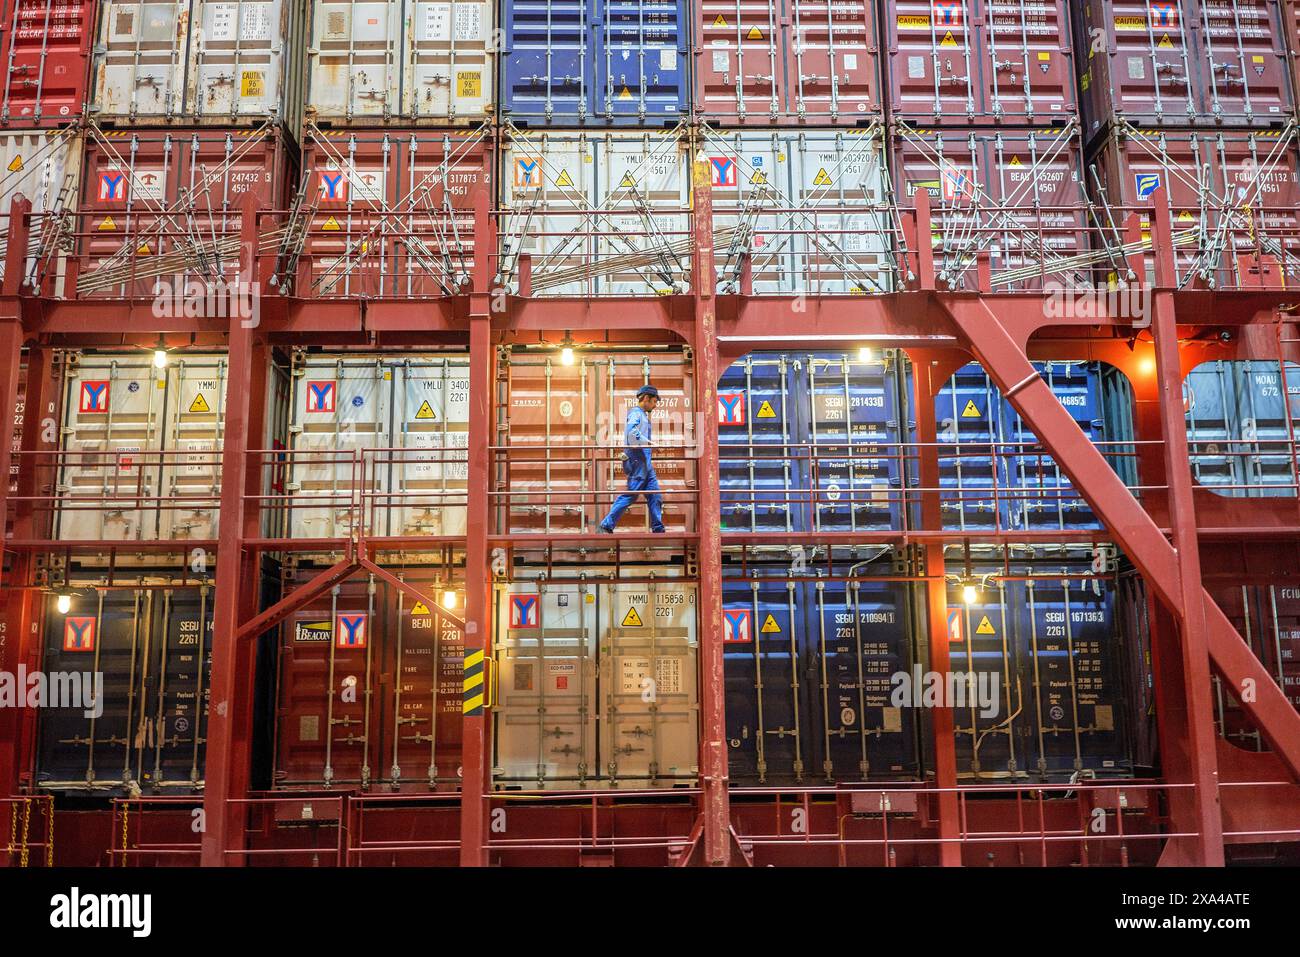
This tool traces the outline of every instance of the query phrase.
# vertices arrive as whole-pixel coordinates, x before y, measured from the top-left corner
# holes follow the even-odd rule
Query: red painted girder
[[[358,569],[360,563],[353,559],[344,559],[319,573],[276,603],[238,628],[236,635],[237,640],[256,638],[285,620],[295,611],[348,578]]]
[[[967,340],[971,351],[1048,450],[1167,607],[1179,608],[1179,580],[1175,550],[1095,447],[1088,440],[1031,365],[1022,342],[1014,338],[986,302],[971,300],[954,304],[950,314]],[[1246,680],[1254,681],[1256,701],[1242,703],[1250,718],[1295,777],[1300,781],[1300,716],[1211,597],[1202,589],[1212,663],[1233,689],[1241,689]]]
[[[399,578],[386,569],[373,563],[368,559],[362,559],[359,564],[360,568],[408,595],[418,602],[423,602],[429,609],[435,609],[434,616],[452,624],[455,628],[463,633],[465,624],[463,620],[443,608],[441,603],[414,585]]]

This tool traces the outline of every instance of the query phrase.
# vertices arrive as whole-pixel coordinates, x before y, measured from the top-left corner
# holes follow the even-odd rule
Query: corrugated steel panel
[[[78,241],[76,291],[80,297],[137,295],[154,299],[158,280],[174,289],[186,282],[232,281],[238,268],[237,248],[219,256],[213,244],[239,237],[242,196],[253,192],[264,209],[284,208],[286,188],[296,175],[296,160],[285,135],[273,129],[143,129],[131,132],[93,130],[87,140],[81,205],[77,223]]]
[[[836,577],[813,581],[792,577],[788,564],[755,569],[753,579],[724,579],[723,635],[731,777],[743,784],[831,783],[914,776],[919,767],[914,708],[896,706],[891,699],[893,675],[910,672],[914,660],[909,586],[903,582],[877,581],[838,569]]]
[[[995,291],[1040,289],[1049,281],[1063,284],[1087,278],[1087,271],[1071,260],[1089,248],[1089,222],[1082,179],[1082,151],[1075,125],[1068,125],[1035,130],[924,130],[896,126],[893,145],[894,172],[901,202],[909,202],[919,188],[927,189],[931,199],[936,270],[945,284],[957,288],[975,285],[979,257],[988,257]]]
[[[311,130],[305,138],[303,149],[304,189],[312,214],[294,282],[297,293],[306,296],[381,296],[414,297],[450,295],[467,287],[474,257],[473,190],[482,185],[491,194],[489,145],[480,135],[450,131],[406,130]]]
[[[879,119],[881,110],[879,49],[874,8],[864,1],[788,0],[766,4],[745,3],[740,0],[703,0],[695,9],[695,111],[701,118],[726,125],[836,124],[853,125]]]
[[[1293,704],[1300,710],[1300,589],[1293,586],[1252,583],[1214,589],[1215,598],[1239,632],[1247,641],[1267,672]],[[1238,745],[1253,750],[1263,750],[1258,733],[1244,713],[1232,689],[1216,681],[1216,710],[1221,730]],[[1249,736],[1252,740],[1249,745],[1242,739]]]
[[[1080,84],[1089,139],[1123,120],[1141,127],[1279,127],[1294,117],[1295,97],[1288,66],[1285,28],[1280,4],[1274,0],[1086,0],[1077,21],[1079,49],[1089,51],[1088,59],[1080,64]]]
[[[495,4],[467,0],[444,2],[375,2],[371,0],[314,3],[308,70],[307,119],[325,125],[371,125],[385,122],[478,124],[493,114],[495,68]]]
[[[140,3],[127,0],[110,0],[101,6],[91,111],[97,120],[110,122],[248,124],[271,120],[284,123],[294,133],[302,114],[301,77],[307,3],[303,0],[184,0]]]
[[[577,133],[514,131],[502,145],[500,196],[505,213],[501,229],[503,268],[507,284],[518,288],[521,255],[531,256],[531,287],[539,295],[653,295],[684,291],[688,285],[692,241],[688,229],[689,178],[687,145],[677,133]]]
[[[1284,370],[1273,360],[1216,360],[1198,365],[1187,373],[1183,387],[1191,467],[1197,482],[1228,497],[1295,497],[1298,469],[1294,449],[1296,419],[1300,417],[1300,365],[1288,362]]]
[[[638,352],[578,349],[574,365],[565,366],[556,354],[503,353],[499,364],[497,445],[511,447],[505,462],[495,463],[496,491],[510,494],[498,497],[497,526],[503,532],[573,532],[594,530],[627,483],[618,461],[623,448],[626,416],[641,385],[655,384],[661,400],[651,417],[654,466],[661,488],[678,494],[664,499],[665,525],[670,529],[694,529],[695,506],[680,493],[695,487],[695,463],[686,457],[695,442],[694,385],[691,357],[678,348]],[[645,506],[640,500],[623,520],[623,528],[649,526]]]
[[[75,211],[79,202],[83,143],[81,136],[68,129],[0,134],[0,211],[7,215],[14,197],[21,195],[30,201],[34,214],[51,214],[32,245],[26,273],[26,283],[50,290],[55,296],[64,294],[63,280],[67,269],[67,252],[65,244],[53,241],[53,214]],[[0,277],[5,269],[0,262]]]
[[[499,671],[499,703],[496,714],[495,782],[513,789],[693,786],[698,772],[697,614],[694,584],[674,581],[670,569],[662,569],[649,584],[609,582],[613,569],[592,566],[579,581],[539,580],[497,586],[494,603],[497,631],[496,655]]]
[[[1063,0],[1029,3],[1020,0],[894,0],[882,6],[889,79],[889,105],[891,118],[926,125],[958,126],[996,124],[1029,125],[1059,123],[1078,114],[1067,2]]]
[[[275,751],[275,787],[282,788],[382,784],[393,788],[417,791],[458,789],[461,772],[461,691],[463,640],[458,631],[387,583],[353,579],[301,608],[281,627]],[[405,572],[405,579],[437,600],[445,588],[464,589],[443,570],[421,569]],[[287,575],[286,586],[291,588],[313,574],[307,569]]]
[[[723,132],[705,128],[695,156],[710,163],[716,230],[735,230],[728,240],[718,244],[716,254],[720,292],[736,291],[744,256],[749,256],[754,294],[872,294],[892,291],[897,284],[894,253],[895,219],[881,127],[867,129],[736,130]]]
[[[211,588],[148,587],[99,590],[88,587],[75,596],[70,614],[58,615],[52,604],[45,623],[44,672],[102,673],[102,713],[79,706],[41,709],[36,780],[44,788],[74,791],[85,789],[127,789],[134,785],[145,791],[196,790],[202,786],[213,629]]]
[[[8,77],[0,110],[0,124],[9,128],[57,126],[74,122],[83,117],[97,4],[90,0],[7,0],[0,15],[0,61],[5,64]]]
[[[291,494],[290,534],[310,538],[350,538],[361,528],[368,536],[464,535],[469,406],[468,391],[468,358],[465,354],[385,356],[299,354],[295,359],[286,490]]]
[[[690,113],[685,0],[579,0],[575,4],[552,0],[505,0],[502,10],[504,47],[501,59],[502,119],[521,125],[554,124],[558,126],[595,125],[674,126]]]

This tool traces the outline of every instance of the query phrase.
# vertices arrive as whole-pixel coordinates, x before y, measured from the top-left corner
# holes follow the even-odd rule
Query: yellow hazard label
[[[962,417],[969,418],[977,418],[982,415],[973,400],[968,400],[962,412]]]
[[[97,228],[100,231],[108,231],[115,230],[116,226],[115,222],[111,216],[107,216]]]
[[[147,242],[142,244],[137,248],[137,254],[150,255],[152,252]]]
[[[411,613],[414,616],[426,616],[430,614],[430,610],[424,602],[417,601],[412,608]]]
[[[1252,58],[1252,63],[1257,64],[1262,64],[1266,61],[1263,56],[1255,55]]]
[[[761,404],[756,414],[757,418],[775,418],[776,414],[769,400],[764,400]]]
[[[1177,217],[1178,221],[1190,222],[1194,219],[1193,215],[1187,210],[1182,210]]]
[[[436,413],[427,399],[422,402],[417,412],[415,418],[418,420],[431,420],[437,418]]]
[[[976,634],[985,635],[992,635],[996,634],[994,627],[987,616],[982,616],[980,621],[976,629]]]
[[[643,626],[643,623],[634,607],[630,607],[620,623],[622,627],[638,627]]]
[[[957,47],[958,45],[956,40],[952,31],[947,31],[940,42],[940,47]]]
[[[1021,164],[1021,159],[1017,156],[1013,156],[1008,164],[1013,167],[1019,167]]]
[[[904,29],[921,29],[928,28],[930,23],[929,17],[924,15],[900,15],[896,17],[897,27]]]
[[[321,227],[325,231],[338,231],[342,228],[335,216],[330,215]]]
[[[629,87],[625,85],[619,94],[619,100],[629,100],[633,98],[631,93]]]
[[[259,71],[246,70],[241,72],[241,84],[240,89],[241,97],[262,97],[265,93],[265,83],[264,74]]]
[[[773,615],[769,613],[766,618],[761,628],[761,633],[780,633],[780,628]]]
[[[482,96],[482,74],[478,71],[465,71],[457,73],[457,96],[468,98],[478,98]]]
[[[594,604],[595,600],[595,596],[591,593],[587,593],[585,596],[585,602],[588,604]]]
[[[763,36],[760,30],[757,26],[752,26],[745,37],[750,40],[761,40]]]
[[[832,185],[832,180],[824,167],[822,166],[814,179],[813,184],[815,186],[828,186]]]
[[[1050,61],[1051,56],[1050,52],[1046,51],[1040,51],[1037,55],[1038,61]]]
[[[630,172],[625,172],[620,183],[620,188],[635,188],[636,182]]]
[[[713,22],[712,26],[719,27],[726,27],[729,25],[723,14],[718,14]]]
[[[189,407],[188,411],[192,413],[210,413],[211,409],[202,393],[196,393],[195,397]]]
[[[1147,27],[1147,18],[1139,16],[1119,16],[1114,18],[1115,29],[1118,31],[1135,32],[1144,31]]]
[[[1157,45],[1159,48],[1166,49],[1170,49],[1174,46],[1168,34],[1163,34]]]
[[[23,159],[19,153],[10,163],[7,168],[9,171],[14,172],[21,171],[24,167]]]
[[[751,184],[766,185],[767,183],[767,179],[765,173],[760,170],[756,170],[751,177],[749,181]]]
[[[562,187],[573,187],[573,182],[567,170],[562,169],[560,174],[556,181],[556,185]]]

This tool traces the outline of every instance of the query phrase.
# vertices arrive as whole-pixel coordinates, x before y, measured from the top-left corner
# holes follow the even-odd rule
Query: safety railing
[[[353,794],[348,799],[345,855],[348,866],[413,865],[424,863],[455,864],[461,844],[459,831],[460,811],[460,794],[451,792],[440,794]],[[401,819],[396,823],[388,826],[393,819]],[[434,836],[440,829],[442,836]]]
[[[7,822],[7,841],[2,851],[8,866],[28,867],[35,866],[53,866],[54,843],[54,803],[52,795],[43,794],[0,798],[0,822]]]
[[[143,866],[195,866],[200,862],[201,846],[203,797],[199,796],[142,796],[114,798],[111,803],[110,848],[110,866],[130,867]]]

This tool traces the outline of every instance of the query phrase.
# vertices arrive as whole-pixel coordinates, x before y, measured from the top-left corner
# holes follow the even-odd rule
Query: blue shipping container
[[[624,0],[581,0],[572,3],[555,0],[505,0],[501,15],[505,38],[501,61],[502,120],[520,125],[589,126],[674,126],[688,115],[690,100],[688,42],[690,33],[683,0],[631,2]]]

